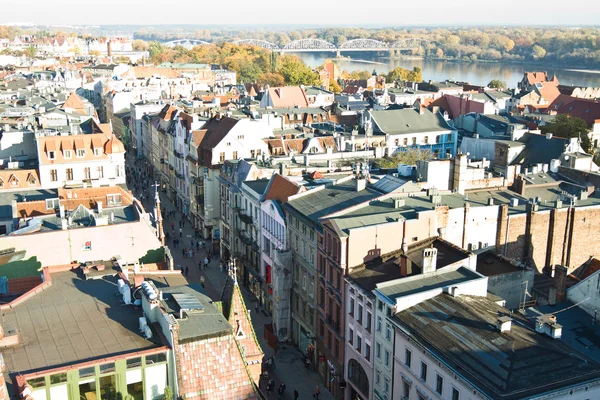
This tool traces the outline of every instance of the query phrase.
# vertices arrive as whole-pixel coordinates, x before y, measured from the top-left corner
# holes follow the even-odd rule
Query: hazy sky
[[[341,1],[306,0],[299,1],[273,0],[178,0],[174,1],[156,0],[56,0],[50,2],[46,0],[0,0],[0,23],[28,22],[52,25],[100,25],[122,24],[133,25],[178,24],[210,25],[215,24],[283,25],[287,24],[350,25],[358,26],[373,25],[393,26],[416,25],[451,25],[455,24],[484,25],[520,24],[527,25],[585,25],[600,24],[600,0],[546,0],[542,1],[504,0],[495,1],[487,0],[390,0],[368,1],[351,0]]]

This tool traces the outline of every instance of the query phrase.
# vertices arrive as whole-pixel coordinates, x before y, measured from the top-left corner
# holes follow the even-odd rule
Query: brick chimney
[[[556,265],[554,271],[554,279],[556,290],[556,301],[561,302],[566,300],[566,281],[567,273],[568,269],[565,267],[560,265]]]
[[[109,40],[107,40],[107,53],[108,57],[111,57],[112,56],[111,41]]]

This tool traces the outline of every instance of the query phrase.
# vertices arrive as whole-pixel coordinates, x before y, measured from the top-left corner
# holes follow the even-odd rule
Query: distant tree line
[[[152,28],[136,31],[134,37],[145,40],[166,41],[185,37],[214,42],[253,38],[267,41],[283,46],[294,40],[309,38],[318,38],[339,45],[349,40],[360,38],[368,38],[391,43],[410,37],[415,37],[428,40],[429,44],[413,50],[412,55],[430,58],[472,61],[480,60],[493,61],[543,62],[549,65],[565,65],[592,68],[600,68],[600,28],[540,27],[473,27],[471,28],[412,28],[384,29],[338,28],[293,30],[247,29],[224,28],[218,29],[205,29],[184,33],[181,29],[159,30]]]

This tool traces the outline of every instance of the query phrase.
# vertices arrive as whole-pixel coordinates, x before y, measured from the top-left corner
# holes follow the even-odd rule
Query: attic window
[[[94,148],[94,155],[96,156],[100,156],[101,154],[101,150],[98,148]]]
[[[227,142],[226,144],[227,146],[231,146],[231,142]]]
[[[118,206],[122,205],[122,199],[121,194],[108,194],[107,197],[107,206]]]
[[[19,181],[17,177],[14,175],[13,175],[9,178],[9,182],[11,186],[15,187],[19,185]]]
[[[29,185],[32,186],[37,184],[37,180],[31,173],[28,177],[28,181],[27,179]]]
[[[48,154],[48,159],[53,160],[55,159],[55,152],[53,151],[48,151],[47,156]]]
[[[84,157],[85,153],[85,150],[83,149],[77,149],[77,157]]]
[[[238,134],[237,139],[242,140],[244,139],[244,135],[239,135]]]
[[[4,188],[4,179],[3,181],[0,177],[0,188]]]

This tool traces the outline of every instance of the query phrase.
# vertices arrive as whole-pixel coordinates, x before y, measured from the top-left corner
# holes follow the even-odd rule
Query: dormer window
[[[94,155],[96,156],[100,156],[101,154],[101,150],[98,148],[94,148]]]
[[[50,160],[54,160],[56,158],[56,154],[52,151],[49,151],[48,154],[48,159]]]
[[[82,158],[80,157],[84,157],[85,153],[85,150],[83,149],[78,149],[77,152],[77,157]]]
[[[64,158],[70,159],[72,156],[72,151],[70,150],[65,150],[63,151],[64,155]]]
[[[16,187],[20,184],[19,183],[18,177],[17,179],[15,175],[12,175],[9,179],[10,186],[15,187]]]

